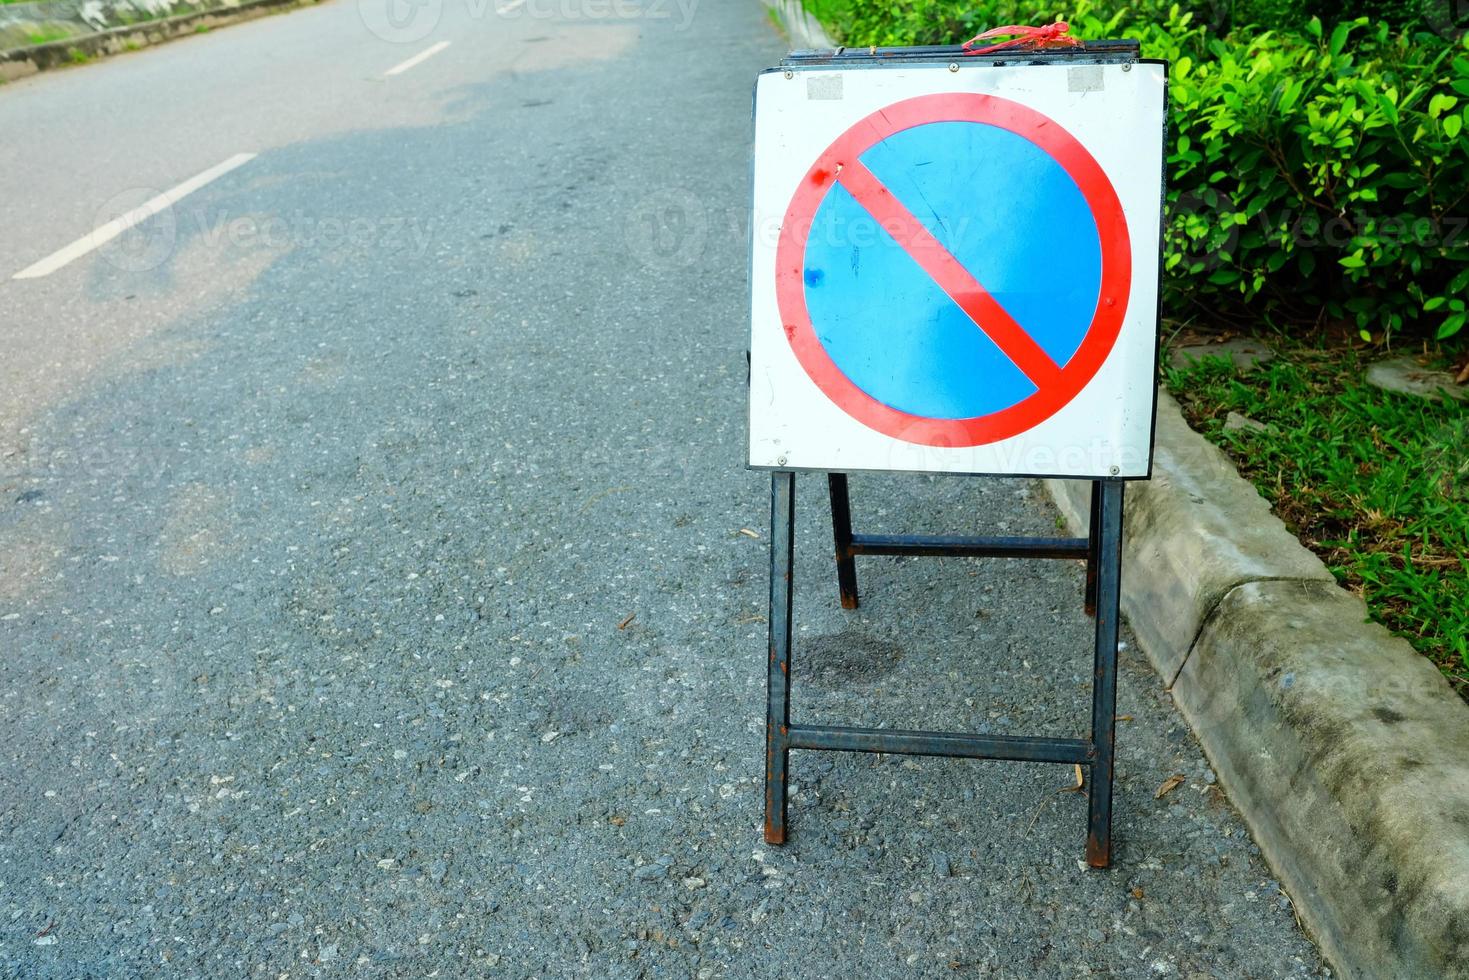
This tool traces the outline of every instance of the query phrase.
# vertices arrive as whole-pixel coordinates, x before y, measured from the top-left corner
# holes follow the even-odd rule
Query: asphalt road
[[[407,9],[340,1],[0,88],[0,897],[0,976],[21,978],[136,977],[1317,977],[1327,973],[1153,673],[1129,645],[1123,656],[1115,868],[1082,869],[1085,802],[1062,767],[796,753],[791,844],[777,851],[760,843],[767,482],[744,469],[746,201],[751,82],[785,47],[756,0],[606,2],[433,0]],[[862,611],[836,609],[821,487],[799,480],[798,720],[1074,735],[1086,725],[1089,635],[1076,563],[866,561]],[[1057,518],[1034,484],[867,477],[852,482],[858,523],[872,530],[1048,532]],[[104,245],[34,278],[11,278],[121,214],[242,154],[255,154]]]

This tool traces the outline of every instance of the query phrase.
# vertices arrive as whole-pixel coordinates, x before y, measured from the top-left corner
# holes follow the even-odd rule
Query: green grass
[[[1449,400],[1439,403],[1384,392],[1361,381],[1364,366],[1353,352],[1300,349],[1285,352],[1277,361],[1242,374],[1227,360],[1212,358],[1183,370],[1168,370],[1166,380],[1193,426],[1226,451],[1303,543],[1319,554],[1343,585],[1364,598],[1372,616],[1437,664],[1459,693],[1469,699],[1469,405]],[[1270,431],[1224,431],[1224,421],[1231,410],[1271,426]]]
[[[72,32],[65,30],[52,29],[50,30],[40,31],[28,34],[27,39],[28,44],[33,45],[40,45],[63,39],[72,36]]]

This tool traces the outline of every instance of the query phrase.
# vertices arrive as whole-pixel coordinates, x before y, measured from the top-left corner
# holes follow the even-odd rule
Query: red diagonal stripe
[[[994,298],[864,164],[854,160],[842,165],[837,180],[877,221],[933,280],[1040,390],[1045,390],[1061,382],[1061,370],[1051,358]]]

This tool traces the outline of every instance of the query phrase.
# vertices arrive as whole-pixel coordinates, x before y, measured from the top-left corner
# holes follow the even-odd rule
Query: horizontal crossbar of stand
[[[1093,758],[1092,745],[1087,740],[1037,737],[995,736],[847,727],[792,725],[786,730],[786,748],[867,752],[1016,761],[1089,764]]]
[[[965,557],[980,558],[1087,558],[1090,542],[1085,538],[989,537],[962,537],[852,534],[848,555]]]

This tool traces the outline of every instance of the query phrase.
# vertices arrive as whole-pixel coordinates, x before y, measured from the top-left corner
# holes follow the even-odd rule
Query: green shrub
[[[1278,29],[1301,30],[1313,16],[1329,24],[1365,17],[1374,23],[1381,22],[1397,29],[1418,24],[1428,14],[1451,11],[1448,5],[1455,0],[1231,0],[1218,0],[1218,6],[1229,8],[1232,24],[1269,25]]]
[[[1240,28],[1223,35],[1200,11],[1215,15],[1229,0],[1196,0],[1189,5],[1143,0],[1103,16],[1094,0],[1073,0],[1064,14],[1079,38],[1133,37],[1147,56],[1171,61],[1172,132],[1165,302],[1170,317],[1291,325],[1345,322],[1378,340],[1409,330],[1447,338],[1463,329],[1469,273],[1469,135],[1469,41],[1416,27],[1395,31],[1389,22],[1361,18],[1324,27],[1318,18],[1305,19],[1295,31]],[[811,5],[847,44],[953,43],[999,23],[1047,23],[1058,14],[1049,0],[905,0],[819,0]],[[1230,10],[1267,11],[1279,22],[1293,9],[1312,9],[1317,0],[1239,0]],[[1339,9],[1387,9],[1386,0],[1337,3]]]
[[[1372,29],[1365,20],[1339,24],[1328,35],[1314,19],[1303,36],[1266,33],[1244,42],[1208,41],[1206,59],[1177,58],[1170,77],[1175,133],[1169,165],[1174,194],[1167,265],[1175,311],[1185,299],[1196,308],[1245,315],[1255,311],[1282,322],[1329,318],[1349,321],[1368,334],[1390,335],[1408,327],[1429,327],[1441,338],[1459,332],[1465,321],[1462,294],[1469,283],[1469,235],[1462,218],[1469,181],[1469,145],[1461,136],[1469,115],[1458,96],[1469,95],[1469,66],[1465,46],[1433,41],[1433,35],[1392,35],[1385,23]]]
[[[806,6],[843,40],[854,45],[884,44],[949,43],[963,34],[964,39],[990,27],[1012,23],[1044,23],[1073,12],[1078,4],[1051,0],[858,0],[807,0]],[[1135,27],[1166,20],[1175,2],[1181,14],[1190,15],[1193,23],[1217,33],[1246,28],[1304,32],[1313,16],[1330,25],[1363,17],[1398,28],[1416,28],[1430,21],[1439,28],[1452,23],[1455,0],[1134,0],[1105,4],[1108,9],[1123,9],[1124,22]]]

